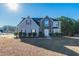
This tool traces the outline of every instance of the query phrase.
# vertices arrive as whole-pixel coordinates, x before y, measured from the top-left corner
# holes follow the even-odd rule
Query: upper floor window
[[[26,20],[26,24],[31,24],[31,20]]]
[[[44,21],[44,26],[47,27],[49,26],[49,21],[50,20],[46,19]]]
[[[58,21],[54,21],[52,26],[55,27],[59,27],[59,22]]]

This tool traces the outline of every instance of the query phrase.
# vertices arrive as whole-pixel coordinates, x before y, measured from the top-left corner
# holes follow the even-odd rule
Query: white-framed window
[[[54,21],[52,27],[59,27],[59,22],[58,21]]]
[[[31,20],[26,20],[26,24],[31,24]]]
[[[35,33],[37,31],[34,29],[32,29],[32,33]]]

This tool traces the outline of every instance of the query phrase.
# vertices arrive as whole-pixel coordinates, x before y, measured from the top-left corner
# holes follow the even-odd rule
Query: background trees
[[[79,21],[68,17],[62,16],[58,18],[61,22],[61,30],[63,34],[63,35],[67,35],[71,36],[75,34],[79,34]]]
[[[78,20],[76,21],[75,22],[75,34],[79,34],[79,20]]]
[[[2,27],[1,26],[1,30],[5,33],[12,33],[16,31],[16,27],[14,26],[7,25]]]
[[[57,19],[61,21],[61,31],[63,35],[67,35],[72,36],[76,34],[79,34],[79,20],[75,20],[75,19],[64,16],[59,17]],[[12,33],[16,31],[16,26],[13,26],[7,25],[2,27],[1,26],[0,31],[8,33]]]

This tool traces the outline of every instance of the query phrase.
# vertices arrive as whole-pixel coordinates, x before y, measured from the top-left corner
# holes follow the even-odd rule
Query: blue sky
[[[48,16],[56,18],[62,16],[67,16],[72,18],[79,19],[79,4],[77,4],[69,3],[71,4],[65,3],[66,4],[62,3],[64,4],[60,3],[41,3],[43,4],[39,3],[40,4],[36,3],[37,4],[33,3],[28,3],[30,4],[24,3],[26,4],[17,4],[19,5],[19,9],[16,11],[11,10],[6,7],[6,4],[0,4],[0,27],[4,26],[5,25],[10,25],[15,26],[22,20],[21,17],[25,17],[29,16],[34,17],[43,17],[48,15]]]

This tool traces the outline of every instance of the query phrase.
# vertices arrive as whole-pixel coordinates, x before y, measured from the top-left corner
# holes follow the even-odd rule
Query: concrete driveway
[[[35,39],[25,38],[21,38],[21,41],[29,44],[34,45],[38,47],[39,47],[50,50],[50,51],[54,51],[65,55],[72,56],[79,56],[79,39],[68,37],[53,37],[50,39],[45,38],[47,39],[41,39],[33,38]]]

